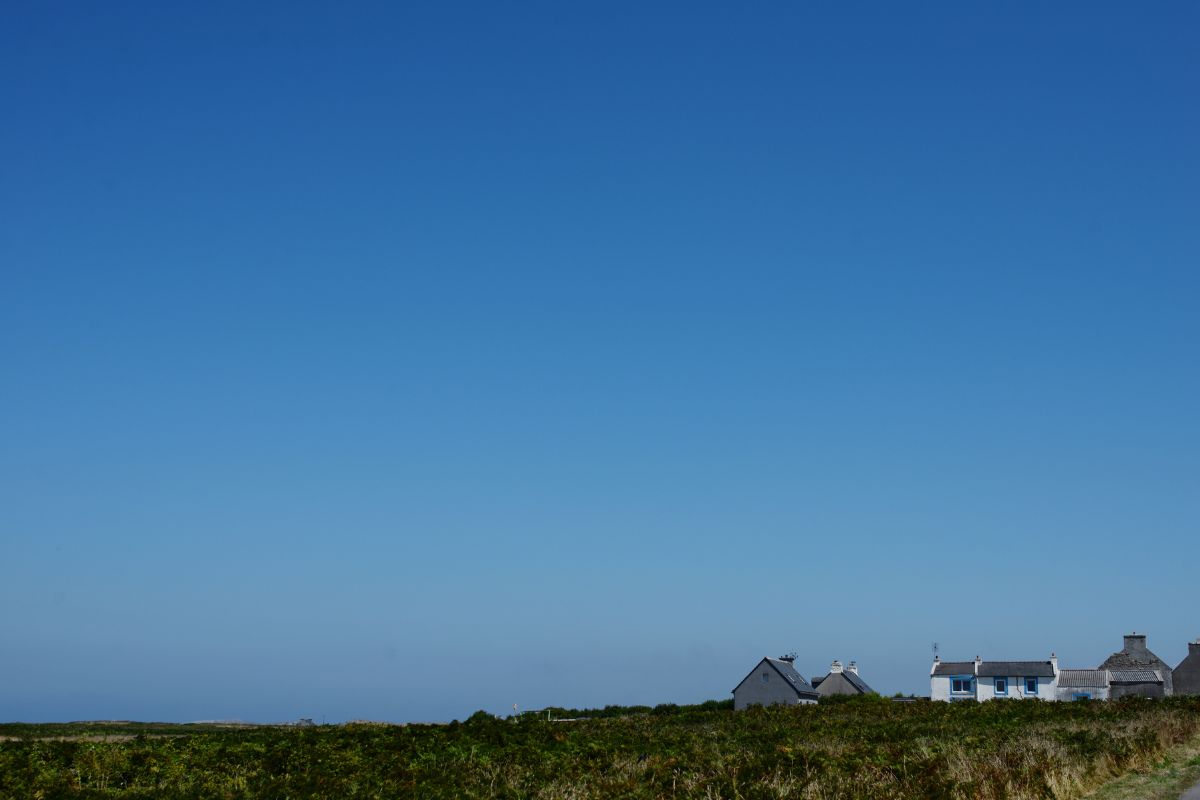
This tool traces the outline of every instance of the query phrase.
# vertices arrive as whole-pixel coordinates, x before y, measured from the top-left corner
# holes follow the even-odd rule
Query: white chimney
[[[858,669],[857,665],[855,661],[851,661],[846,668],[847,671],[856,675],[858,674]]]
[[[1050,662],[1052,666],[1052,670],[1056,676],[1059,672],[1059,667],[1057,658],[1056,653],[1052,652],[1050,659]]]
[[[981,656],[977,655],[974,662],[974,674],[979,675],[979,669],[982,663]]]
[[[843,672],[843,667],[839,660],[834,660],[831,665],[830,672],[834,674],[841,673]]]

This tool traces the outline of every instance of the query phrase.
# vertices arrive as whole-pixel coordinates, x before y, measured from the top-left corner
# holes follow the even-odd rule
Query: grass
[[[1145,770],[1136,770],[1106,784],[1096,791],[1086,796],[1087,800],[1177,800],[1186,790],[1200,782],[1200,737],[1166,750],[1161,758]]]
[[[534,714],[504,721],[480,712],[465,722],[446,725],[353,725],[306,728],[233,728],[156,725],[133,726],[107,723],[66,726],[1,726],[0,757],[0,798],[510,798],[514,800],[588,800],[603,798],[800,798],[830,800],[834,798],[1074,800],[1129,772],[1150,775],[1157,765],[1176,762],[1180,746],[1200,740],[1200,699],[1134,700],[1106,703],[991,702],[982,704],[892,703],[877,697],[825,705],[732,711],[718,703],[700,707],[662,707],[623,714],[611,709],[599,718],[557,723]]]

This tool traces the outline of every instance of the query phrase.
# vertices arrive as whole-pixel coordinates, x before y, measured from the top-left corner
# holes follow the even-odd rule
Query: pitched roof
[[[1170,667],[1148,648],[1143,647],[1132,653],[1126,649],[1113,653],[1101,664],[1099,668],[1116,669],[1165,669],[1169,671]]]
[[[857,673],[844,669],[841,673],[835,673],[831,672],[821,677],[814,677],[810,683],[815,689],[826,681],[831,679],[836,675],[840,675],[857,691],[862,694],[870,694],[875,693]]]
[[[778,659],[767,657],[762,659],[734,689],[735,692],[747,679],[755,674],[761,664],[767,663],[796,691],[798,696],[816,700],[819,696],[810,684],[796,671],[791,663]]]
[[[1109,682],[1108,671],[1101,669],[1064,669],[1059,672],[1059,686],[1065,688],[1106,687]]]
[[[782,677],[789,682],[799,695],[810,695],[814,698],[817,698],[817,693],[813,688],[794,668],[793,664],[782,660],[767,657],[763,660],[771,664]]]
[[[1161,683],[1163,680],[1161,673],[1155,670],[1143,669],[1112,669],[1111,672],[1113,682],[1130,683]]]
[[[933,675],[974,675],[975,662],[971,661],[965,662],[937,662],[934,666]]]
[[[984,677],[1054,677],[1054,670],[1050,661],[968,661],[966,662],[937,662],[934,667],[933,675],[976,675]]]
[[[845,671],[841,674],[847,680],[860,692],[864,694],[871,694],[875,693],[861,678],[856,672]]]
[[[977,675],[985,677],[1053,677],[1055,673],[1051,662],[1047,661],[985,661],[980,663]]]

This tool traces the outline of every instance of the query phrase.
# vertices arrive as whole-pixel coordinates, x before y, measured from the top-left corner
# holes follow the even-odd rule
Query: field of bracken
[[[552,722],[534,714],[504,721],[481,713],[460,724],[403,726],[349,725],[302,728],[261,727],[238,729],[160,725],[0,725],[0,797],[11,798],[611,798],[1074,798],[1114,776],[1149,765],[1168,747],[1200,736],[1200,699],[1133,700],[1110,703],[991,702],[984,704],[899,703],[873,698],[813,706],[730,711],[727,704],[631,710],[612,709],[591,719]]]

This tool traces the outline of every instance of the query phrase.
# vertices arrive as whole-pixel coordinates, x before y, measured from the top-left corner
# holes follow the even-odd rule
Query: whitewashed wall
[[[1057,701],[1057,677],[1038,677],[1038,690],[1036,694],[1026,694],[1024,676],[1017,675],[1008,677],[1008,693],[1004,695],[995,695],[995,677],[986,677],[978,678],[976,695],[978,700],[982,701],[999,698],[1004,699],[1041,699],[1049,701]]]
[[[1110,695],[1109,687],[1106,686],[1102,687],[1056,687],[1056,700],[1063,702],[1070,702],[1075,700],[1074,695],[1077,693],[1087,693],[1091,694],[1091,699],[1096,700],[1108,700]]]
[[[1058,701],[1057,677],[1038,677],[1038,693],[1034,695],[1025,694],[1024,676],[1013,676],[1009,678],[1008,694],[998,696],[1002,699],[1030,699],[1035,698],[1051,701]],[[952,695],[951,682],[953,675],[931,675],[931,700],[949,702],[952,698],[965,697],[962,695]],[[975,700],[983,701],[997,698],[994,688],[995,677],[976,677],[975,682]]]

